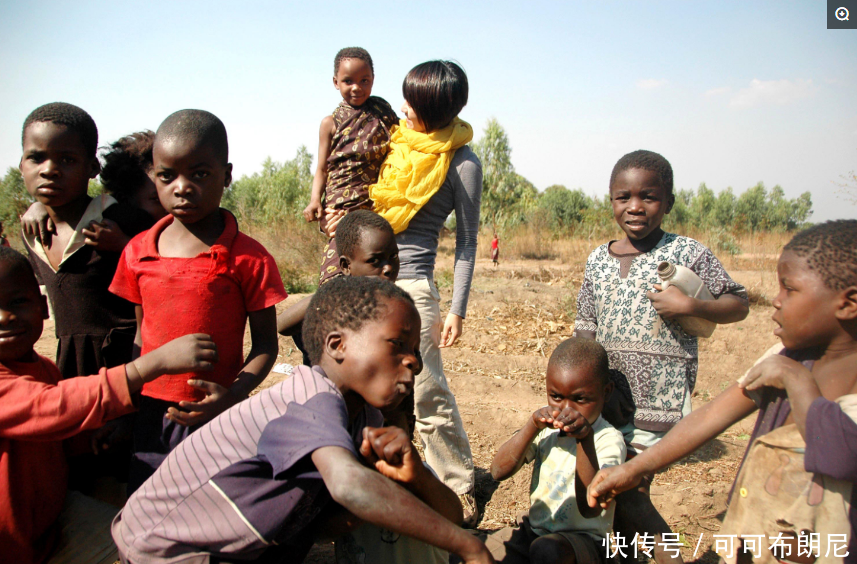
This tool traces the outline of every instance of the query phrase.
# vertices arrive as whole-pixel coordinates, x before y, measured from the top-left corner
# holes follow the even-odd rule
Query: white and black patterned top
[[[638,428],[653,431],[666,431],[681,419],[683,402],[695,387],[698,364],[698,339],[686,333],[675,320],[665,320],[659,316],[645,294],[660,282],[656,267],[663,261],[688,267],[700,277],[714,297],[730,293],[747,300],[745,288],[732,280],[719,261],[707,247],[688,237],[666,233],[650,252],[619,256],[610,250],[610,243],[602,245],[592,252],[587,261],[584,279],[578,298],[578,311],[574,329],[595,332],[597,341],[607,350],[613,375],[620,390],[630,391],[635,405],[634,423]]]

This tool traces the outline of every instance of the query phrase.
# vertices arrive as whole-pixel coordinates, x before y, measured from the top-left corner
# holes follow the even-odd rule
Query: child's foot
[[[463,508],[463,518],[462,527],[467,528],[475,528],[479,519],[479,512],[475,498],[475,490],[472,489],[464,494],[459,495],[459,500],[461,501]]]

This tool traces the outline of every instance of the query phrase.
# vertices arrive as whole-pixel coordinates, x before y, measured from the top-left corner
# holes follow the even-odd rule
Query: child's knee
[[[574,549],[568,541],[560,535],[552,534],[537,537],[531,544],[529,550],[530,560],[531,564],[577,564],[577,560]]]

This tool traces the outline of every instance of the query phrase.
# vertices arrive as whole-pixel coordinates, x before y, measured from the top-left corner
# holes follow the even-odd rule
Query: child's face
[[[360,230],[358,244],[353,250],[350,257],[340,257],[340,264],[344,274],[352,276],[365,276],[376,277],[393,282],[397,280],[400,264],[397,245],[394,235],[388,232],[373,228],[364,228]]]
[[[193,224],[218,211],[224,190],[231,182],[232,164],[222,162],[211,143],[199,143],[192,139],[180,138],[155,142],[153,149],[153,174],[161,205],[169,213],[184,224]]]
[[[593,374],[594,367],[584,365],[568,367],[559,367],[550,363],[547,370],[546,382],[548,401],[549,406],[560,411],[566,407],[570,407],[582,415],[590,424],[594,423],[602,412],[606,399],[612,389],[612,383],[608,383],[607,386],[602,385],[599,378]]]
[[[374,76],[370,67],[364,60],[354,58],[340,60],[339,69],[333,79],[334,85],[340,92],[344,101],[355,107],[359,107],[368,99],[371,94],[372,88],[374,81]]]
[[[0,263],[0,362],[19,361],[34,361],[33,345],[40,339],[43,328],[43,321],[48,315],[46,298],[40,294],[38,285],[33,275],[22,266],[11,266],[7,263]]]
[[[400,299],[387,299],[386,310],[376,320],[365,323],[358,331],[343,330],[339,353],[342,359],[341,368],[349,377],[347,388],[361,396],[368,404],[380,409],[395,408],[413,389],[415,376],[421,371],[422,363],[419,352],[421,323],[419,314],[414,306]]]
[[[129,200],[132,205],[149,213],[156,221],[161,219],[168,214],[160,202],[158,191],[154,182],[148,177],[145,182],[132,194]]]
[[[629,239],[634,240],[642,240],[660,228],[664,215],[670,212],[674,199],[667,197],[666,191],[655,172],[642,169],[635,168],[623,171],[617,175],[610,189],[611,201],[615,220]]]
[[[50,207],[60,207],[86,196],[89,180],[97,175],[100,167],[97,158],[88,154],[79,134],[65,126],[49,122],[35,122],[28,126],[23,136],[23,155],[19,165],[28,194],[44,205]]]
[[[416,113],[406,100],[401,108],[402,113],[404,114],[407,127],[417,132],[426,132],[426,128],[422,120],[418,117]]]
[[[778,261],[777,270],[780,289],[772,304],[775,309],[772,319],[779,326],[773,331],[786,348],[796,350],[814,347],[826,347],[841,329],[836,313],[838,302],[838,292],[827,287],[818,274],[809,269],[805,259],[789,251],[784,251]]]

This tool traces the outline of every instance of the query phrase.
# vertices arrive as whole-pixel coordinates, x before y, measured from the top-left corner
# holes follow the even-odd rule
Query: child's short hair
[[[558,345],[551,355],[549,361],[549,366],[555,366],[561,369],[567,369],[573,366],[585,365],[593,369],[594,375],[599,378],[600,383],[605,386],[610,382],[609,369],[609,361],[606,351],[602,345],[592,339],[577,337],[571,337]]]
[[[348,329],[356,332],[366,323],[377,319],[386,312],[381,306],[384,299],[399,299],[414,304],[409,294],[391,282],[385,281],[372,277],[336,277],[320,287],[311,300],[303,323],[302,336],[311,362],[316,365],[322,357],[326,335],[337,329]]]
[[[646,150],[638,150],[627,154],[620,158],[615,165],[612,171],[610,179],[609,189],[611,189],[616,178],[621,172],[636,168],[646,170],[655,173],[658,177],[661,184],[667,193],[667,197],[673,197],[674,190],[673,171],[669,161],[660,154]]]
[[[368,229],[375,229],[387,232],[394,237],[394,232],[391,226],[387,220],[378,214],[369,210],[360,209],[350,212],[345,216],[337,227],[335,238],[335,243],[339,255],[351,258],[355,249],[359,243],[362,231]]]
[[[22,146],[27,128],[34,123],[49,122],[64,126],[77,133],[80,137],[87,155],[96,156],[98,137],[97,127],[91,116],[84,110],[71,104],[60,102],[54,102],[39,107],[32,111],[25,120],[22,130]]]
[[[11,271],[18,268],[22,268],[25,272],[29,273],[32,278],[34,286],[38,289],[38,285],[33,268],[29,261],[24,255],[10,247],[0,246],[0,269]]]
[[[783,250],[792,252],[806,260],[808,268],[817,272],[826,286],[833,290],[838,291],[857,284],[857,220],[836,220],[818,224],[799,232],[785,245]]]
[[[374,76],[374,68],[372,59],[369,53],[365,49],[358,47],[347,47],[338,51],[335,57],[334,64],[334,76],[337,76],[341,61],[347,59],[359,59],[365,62],[369,66],[372,73]]]
[[[166,118],[156,131],[156,142],[165,139],[189,139],[214,145],[218,156],[224,164],[228,162],[228,140],[225,126],[222,121],[213,114],[204,110],[186,109],[175,112]]]
[[[426,62],[416,66],[405,77],[402,88],[405,99],[425,126],[427,132],[435,131],[447,125],[457,116],[468,101],[469,88],[466,74],[460,66],[450,61],[435,60]]]
[[[107,147],[107,151],[103,155],[104,164],[101,169],[100,180],[106,191],[121,201],[126,200],[147,181],[148,173],[152,167],[152,151],[154,143],[155,135],[151,130],[144,130],[121,138]]]

